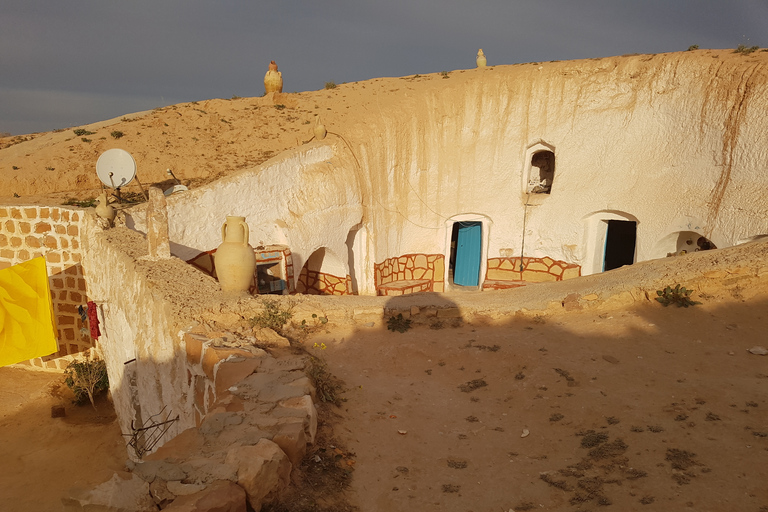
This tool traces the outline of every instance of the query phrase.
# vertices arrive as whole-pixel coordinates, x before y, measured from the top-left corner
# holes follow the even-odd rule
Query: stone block
[[[203,490],[193,494],[179,497],[163,510],[175,512],[246,512],[247,508],[246,501],[247,497],[244,489],[231,481],[219,480],[209,485]]]
[[[52,228],[50,224],[45,222],[38,222],[35,226],[35,233],[40,234],[51,232]]]
[[[73,511],[126,512],[155,512],[159,509],[150,495],[149,484],[137,476],[133,475],[127,479],[115,473],[110,480],[88,491],[72,490],[68,498],[61,498],[66,512]]]
[[[516,271],[500,269],[489,269],[486,276],[487,280],[496,281],[516,281],[520,280],[520,273]]]
[[[147,460],[141,462],[135,463],[132,472],[146,482],[151,483],[157,478],[167,481],[170,480],[183,480],[188,476],[180,469],[178,465],[172,463],[164,460]]]
[[[261,363],[261,359],[253,357],[245,358],[232,356],[218,364],[215,374],[215,387],[217,395],[221,394],[257,370]]]
[[[262,438],[256,445],[235,447],[229,450],[225,461],[237,467],[237,483],[245,490],[249,504],[256,511],[260,511],[263,504],[279,496],[282,491],[288,486],[292,465],[287,456],[276,443]]]
[[[530,282],[548,282],[557,280],[556,276],[552,275],[547,272],[543,272],[528,270],[524,270],[521,275],[523,281]]]
[[[206,484],[186,484],[179,481],[169,481],[165,483],[167,489],[175,496],[185,496],[199,492],[206,488]]]
[[[203,344],[208,338],[204,336],[187,333],[184,336],[187,360],[189,364],[196,365],[201,363],[203,348]]]
[[[278,431],[272,439],[288,457],[292,465],[297,468],[306,454],[307,448],[307,440],[305,430],[304,422],[302,418],[286,418],[279,424]]]
[[[159,478],[156,478],[150,485],[149,492],[150,490],[150,495],[156,504],[162,509],[166,508],[177,496],[168,489],[166,481]]]
[[[159,460],[165,459],[170,462],[174,462],[186,459],[189,456],[202,450],[204,442],[204,438],[197,428],[190,428],[185,430],[152,453],[144,456],[144,461]]]
[[[461,308],[456,307],[452,308],[443,308],[437,310],[437,318],[461,318],[462,316],[460,309]]]
[[[215,377],[215,367],[220,361],[224,360],[233,355],[238,357],[247,358],[254,357],[252,353],[246,350],[241,349],[221,348],[205,345],[202,358],[202,367],[203,371],[210,380],[213,381]]]
[[[547,272],[549,271],[549,266],[539,261],[533,261],[528,264],[525,268],[525,270],[530,270],[534,271]]]
[[[580,276],[580,267],[570,267],[572,268],[567,268],[563,270],[562,276],[562,280],[570,279],[575,278]]]
[[[31,227],[30,223],[26,222],[20,222],[19,225],[19,229],[22,234],[29,234],[31,231]]]
[[[286,408],[293,409],[303,412],[305,417],[305,423],[304,421],[305,431],[309,443],[314,444],[318,424],[317,411],[310,395],[305,395],[304,396],[292,398],[280,402],[281,406]]]

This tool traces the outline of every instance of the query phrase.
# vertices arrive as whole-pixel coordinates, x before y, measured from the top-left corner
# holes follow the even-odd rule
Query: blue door
[[[481,260],[482,222],[459,222],[458,234],[456,242],[456,255],[454,271],[454,284],[464,286],[478,286]]]

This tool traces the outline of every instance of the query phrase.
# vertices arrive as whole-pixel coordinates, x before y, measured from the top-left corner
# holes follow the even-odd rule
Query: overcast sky
[[[702,48],[735,48],[738,44],[768,46],[768,0],[241,0],[67,0],[1,0],[0,5],[0,132],[19,134],[70,127],[181,102],[263,94],[263,78],[271,59],[277,61],[284,80],[284,92],[321,89],[327,81],[342,83],[384,76],[403,76],[474,67],[477,48],[484,48],[489,65],[679,51],[697,43]]]

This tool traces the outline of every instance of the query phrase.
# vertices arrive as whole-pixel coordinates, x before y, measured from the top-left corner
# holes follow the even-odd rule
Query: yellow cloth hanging
[[[58,351],[57,336],[45,259],[40,257],[0,270],[0,367],[38,357],[49,355]]]

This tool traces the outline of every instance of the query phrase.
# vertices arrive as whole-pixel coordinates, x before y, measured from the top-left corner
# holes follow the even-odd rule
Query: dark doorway
[[[608,220],[605,241],[605,249],[603,270],[606,271],[633,264],[635,255],[636,233],[637,224],[633,221]]]

